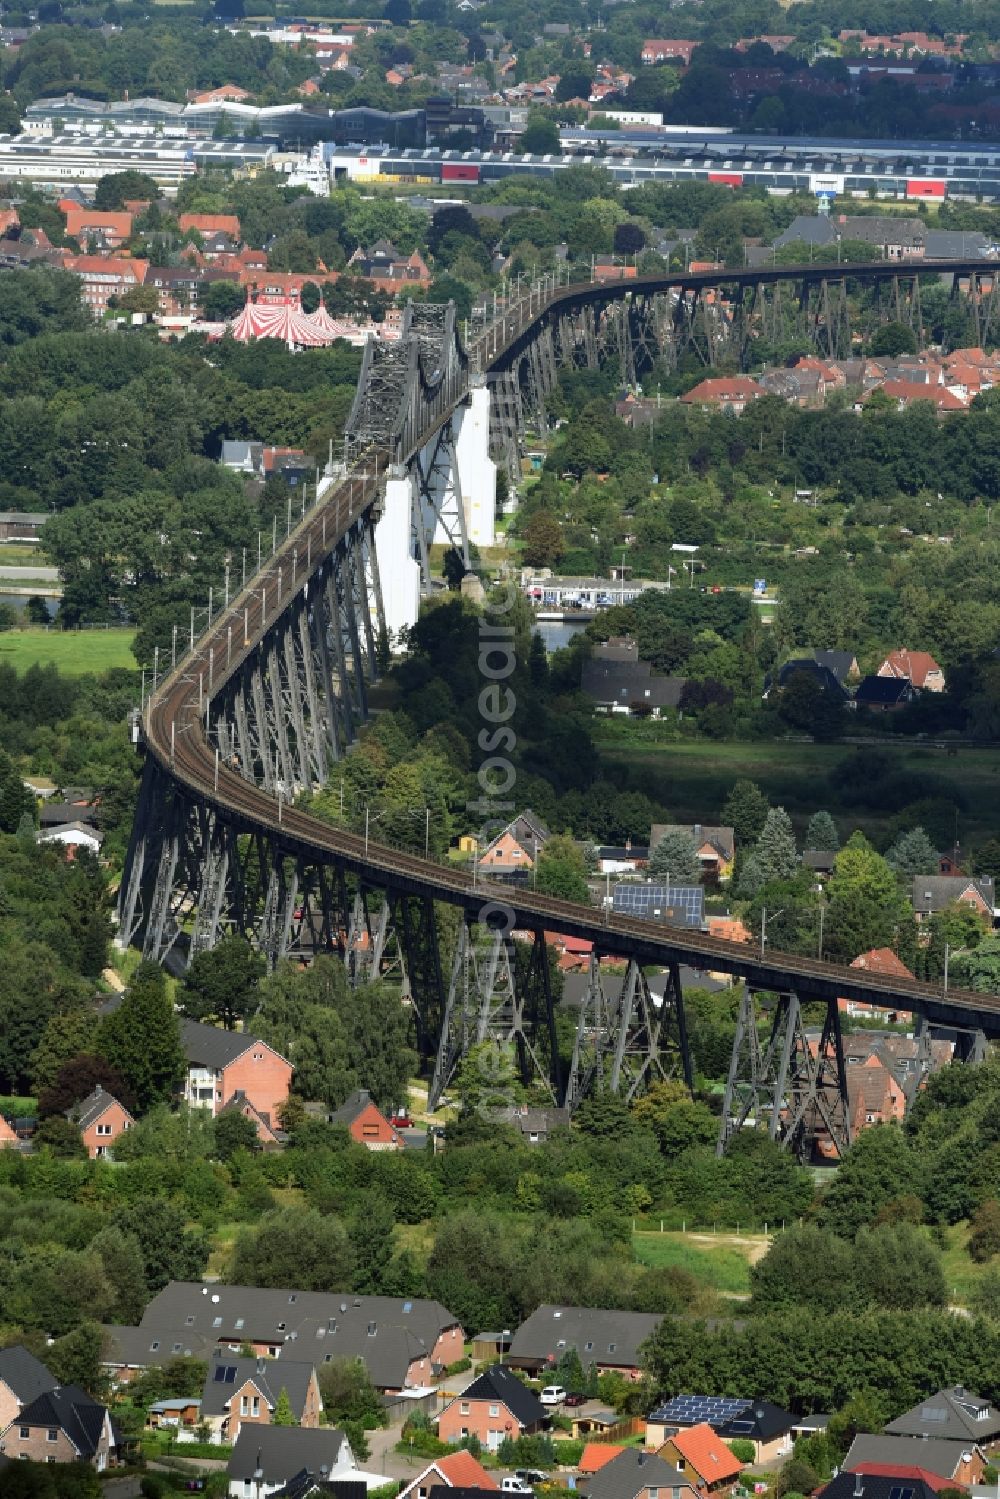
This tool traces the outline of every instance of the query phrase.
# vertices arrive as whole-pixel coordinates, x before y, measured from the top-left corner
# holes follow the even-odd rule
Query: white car
[[[539,1398],[542,1405],[554,1407],[560,1404],[566,1399],[567,1391],[563,1386],[553,1385],[544,1388],[541,1392]]]
[[[511,1476],[502,1478],[501,1492],[521,1496],[530,1496],[534,1494],[530,1485],[517,1476]]]

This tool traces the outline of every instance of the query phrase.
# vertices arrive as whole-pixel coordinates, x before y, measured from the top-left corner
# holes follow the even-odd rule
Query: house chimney
[[[365,1089],[358,1089],[358,1097],[359,1103],[365,1104],[369,1102],[370,1098],[369,1090]]]

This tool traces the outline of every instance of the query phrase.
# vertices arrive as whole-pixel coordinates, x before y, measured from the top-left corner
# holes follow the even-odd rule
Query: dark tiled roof
[[[974,878],[965,876],[919,875],[913,877],[911,900],[916,913],[927,915],[944,909],[971,888],[975,890],[988,908],[992,909],[994,902],[994,887],[992,879],[986,877]]]
[[[20,1425],[62,1428],[82,1458],[90,1459],[97,1449],[107,1415],[106,1407],[93,1400],[80,1386],[66,1385],[53,1388],[41,1394],[19,1413],[18,1420]]]
[[[106,1325],[102,1328],[105,1339],[103,1363],[108,1366],[140,1368],[157,1367],[178,1356],[205,1357],[213,1345],[213,1339],[191,1327],[177,1327]]]
[[[332,1124],[350,1126],[369,1105],[374,1106],[369,1092],[365,1089],[358,1089],[336,1110],[327,1115],[328,1122]]]
[[[462,1394],[461,1401],[501,1401],[522,1426],[528,1427],[541,1422],[546,1417],[546,1411],[536,1396],[508,1369],[500,1365],[495,1365],[480,1375]]]
[[[901,1499],[904,1494],[910,1499],[935,1499],[935,1490],[925,1482],[917,1478],[907,1478],[880,1476],[844,1471],[818,1492],[818,1499]]]
[[[257,1042],[257,1038],[250,1034],[224,1030],[187,1019],[180,1019],[181,1043],[188,1063],[221,1070],[239,1058]]]
[[[82,1131],[86,1129],[103,1115],[110,1106],[115,1105],[122,1107],[112,1094],[105,1092],[99,1084],[86,1099],[74,1106],[70,1113],[74,1121]]]
[[[855,693],[855,701],[860,704],[893,705],[908,701],[912,695],[912,685],[905,679],[870,675],[863,678],[859,684]]]
[[[337,1479],[332,1481],[321,1478],[305,1468],[272,1495],[272,1499],[311,1499],[312,1495],[323,1496],[333,1496],[333,1499],[366,1499],[367,1489],[364,1480]]]
[[[749,1403],[745,1410],[716,1427],[717,1433],[726,1439],[745,1438],[762,1442],[769,1442],[789,1432],[796,1425],[796,1417],[769,1401],[761,1400]]]
[[[885,1428],[885,1434],[960,1440],[991,1441],[1000,1433],[1000,1413],[984,1398],[968,1392],[962,1386],[940,1391],[899,1417]]]
[[[587,1488],[588,1499],[635,1499],[639,1493],[650,1487],[681,1492],[681,1499],[692,1499],[693,1489],[680,1471],[660,1457],[635,1448],[628,1448],[598,1471],[589,1482]]]
[[[58,1382],[42,1362],[21,1345],[17,1345],[0,1350],[0,1381],[11,1389],[22,1405],[28,1405],[42,1394],[57,1387]]]
[[[293,1414],[299,1419],[305,1406],[314,1368],[313,1364],[286,1359],[267,1359],[251,1357],[239,1357],[219,1351],[209,1364],[202,1395],[202,1416],[221,1416],[226,1414],[229,1402],[237,1391],[248,1382],[253,1383],[273,1411],[282,1389],[286,1390]]]
[[[971,1443],[967,1437],[964,1441],[925,1439],[916,1442],[913,1437],[875,1434],[861,1434],[856,1437],[844,1461],[844,1469],[852,1475],[868,1462],[880,1464],[917,1465],[931,1473],[950,1479],[954,1477],[964,1454],[970,1450]]]
[[[590,1361],[599,1365],[637,1366],[640,1362],[639,1347],[651,1336],[662,1321],[662,1315],[625,1311],[542,1305],[516,1330],[509,1355],[515,1362],[520,1358],[556,1361],[565,1350],[575,1348],[585,1369]]]
[[[227,1467],[230,1480],[244,1481],[252,1478],[258,1466],[262,1469],[266,1483],[287,1483],[306,1468],[317,1475],[324,1466],[329,1472],[338,1466],[346,1438],[342,1429],[328,1427],[318,1428],[282,1427],[245,1423],[241,1427]]]

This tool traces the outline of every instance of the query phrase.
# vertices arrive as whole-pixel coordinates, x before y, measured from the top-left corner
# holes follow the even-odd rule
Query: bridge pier
[[[731,1139],[743,1128],[766,1129],[768,1137],[794,1150],[802,1161],[810,1160],[819,1148],[830,1147],[842,1158],[851,1142],[846,1073],[837,999],[828,997],[821,1039],[814,1056],[805,1033],[799,995],[794,991],[778,994],[768,1041],[763,1045],[758,1028],[754,990],[746,985],[741,999],[717,1145],[717,1155],[723,1155]]]
[[[675,962],[670,965],[662,1003],[657,1008],[641,965],[631,958],[620,991],[613,1000],[606,995],[597,951],[591,957],[587,988],[578,1019],[572,1060],[563,1103],[571,1110],[594,1092],[608,1091],[629,1102],[655,1081],[666,1081],[679,1073],[690,1090],[694,1082],[679,967]]]

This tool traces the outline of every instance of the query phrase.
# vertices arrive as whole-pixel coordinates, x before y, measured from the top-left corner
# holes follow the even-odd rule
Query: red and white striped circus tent
[[[315,347],[329,345],[339,336],[324,309],[322,319],[306,316],[298,302],[275,306],[248,301],[242,311],[230,326],[231,337],[241,342],[248,342],[262,338],[280,339],[290,347]]]

